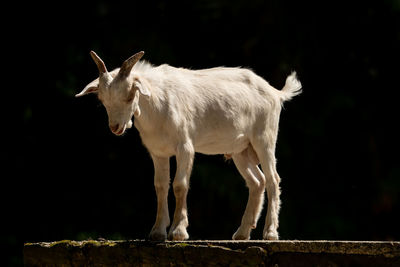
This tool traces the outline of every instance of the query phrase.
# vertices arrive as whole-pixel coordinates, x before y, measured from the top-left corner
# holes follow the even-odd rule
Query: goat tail
[[[302,88],[301,82],[297,79],[297,75],[295,71],[293,71],[287,78],[285,84],[283,88],[280,92],[281,94],[281,98],[282,102],[287,101],[291,99],[302,92],[301,88]]]

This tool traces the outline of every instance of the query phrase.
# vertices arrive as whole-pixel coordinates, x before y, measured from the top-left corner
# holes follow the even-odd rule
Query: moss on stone
[[[26,266],[273,266],[277,264],[281,266],[301,265],[310,266],[316,264],[320,266],[335,264],[339,266],[343,265],[374,266],[400,266],[400,242],[362,242],[340,241],[213,241],[155,242],[141,240],[123,241],[101,240],[88,240],[82,241],[62,240],[54,242],[26,243],[24,247],[24,261]]]

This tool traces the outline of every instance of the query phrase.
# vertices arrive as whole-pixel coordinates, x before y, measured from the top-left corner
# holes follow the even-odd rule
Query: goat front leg
[[[154,166],[154,173],[155,171],[154,180],[154,184],[157,196],[157,211],[156,220],[154,225],[150,233],[149,238],[155,241],[163,241],[167,239],[167,232],[166,230],[170,223],[169,213],[168,208],[168,196],[170,177],[170,171],[169,158],[165,158],[159,157],[152,155]]]
[[[192,169],[194,154],[194,148],[191,142],[187,142],[184,144],[178,146],[176,157],[177,166],[176,175],[173,182],[173,187],[174,193],[176,200],[176,206],[174,214],[173,222],[169,232],[168,238],[171,240],[185,240],[189,238],[189,236],[186,229],[188,226],[187,205],[186,200],[189,187],[189,182],[190,174]]]

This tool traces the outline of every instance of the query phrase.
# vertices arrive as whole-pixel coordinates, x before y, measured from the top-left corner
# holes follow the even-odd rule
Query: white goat
[[[191,70],[162,65],[156,67],[140,60],[145,52],[139,52],[125,61],[121,68],[108,72],[103,61],[92,50],[91,55],[100,72],[99,78],[88,84],[76,97],[95,92],[106,109],[109,117],[109,127],[114,134],[121,135],[132,126],[131,117],[135,117],[134,125],[138,129],[143,143],[151,155],[154,165],[154,183],[157,196],[157,216],[149,237],[153,240],[165,240],[167,236],[167,228],[170,224],[167,198],[170,181],[170,173],[169,158],[175,155],[177,164],[176,175],[173,182],[173,189],[176,200],[176,207],[171,228],[167,237],[171,240],[184,240],[189,238],[187,231],[188,223],[186,199],[189,187],[189,180],[195,152],[207,154],[223,154],[232,158],[249,189],[249,199],[240,226],[233,236],[236,240],[249,239],[251,230],[255,228],[260,214],[266,188],[268,197],[268,209],[263,235],[263,239],[278,240],[278,216],[280,205],[280,178],[276,170],[275,148],[277,139],[278,125],[282,103],[301,92],[301,83],[297,80],[294,72],[288,77],[282,90],[276,90],[263,79],[248,69],[223,67],[199,70]],[[263,172],[259,167],[260,162]]]

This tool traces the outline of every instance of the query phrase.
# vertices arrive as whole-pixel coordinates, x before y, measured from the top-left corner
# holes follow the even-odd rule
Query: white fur
[[[186,201],[189,185],[189,180],[195,152],[207,154],[224,154],[232,158],[239,171],[244,178],[249,189],[249,199],[239,228],[232,239],[249,239],[251,230],[255,228],[260,214],[264,198],[264,191],[267,190],[268,204],[267,216],[263,234],[264,239],[278,239],[278,216],[280,204],[280,178],[276,170],[275,150],[279,119],[282,103],[301,92],[301,85],[294,72],[287,78],[284,88],[280,91],[275,89],[267,82],[248,69],[238,68],[216,68],[200,70],[191,70],[172,67],[168,65],[154,66],[140,60],[133,68],[128,78],[123,80],[116,78],[118,69],[90,83],[78,96],[91,92],[96,92],[108,111],[110,129],[119,136],[132,125],[131,118],[135,117],[134,124],[140,134],[143,143],[149,151],[154,163],[155,175],[154,181],[158,204],[156,220],[149,237],[154,240],[165,240],[167,236],[167,228],[170,224],[167,197],[170,180],[169,173],[169,158],[176,155],[177,169],[173,184],[174,193],[176,198],[176,207],[168,238],[174,240],[184,240],[189,237],[186,230],[188,223]],[[133,94],[134,98],[131,102],[125,101]],[[260,162],[263,172],[259,167]]]

